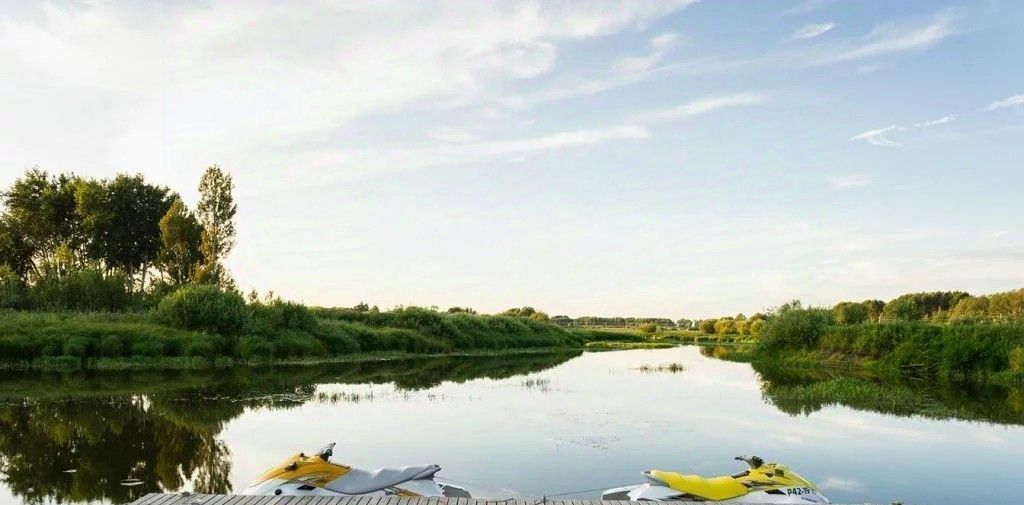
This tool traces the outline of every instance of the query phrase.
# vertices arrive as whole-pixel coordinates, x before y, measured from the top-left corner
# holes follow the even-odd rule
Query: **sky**
[[[217,163],[235,177],[239,242],[227,263],[240,286],[316,305],[468,306],[487,313],[527,304],[554,314],[701,318],[763,310],[793,299],[822,305],[930,290],[1002,291],[1024,287],[1024,3],[1017,1],[655,1],[245,2],[0,2],[0,185],[7,186],[31,167],[98,177],[134,172],[177,191],[193,206],[203,168]]]

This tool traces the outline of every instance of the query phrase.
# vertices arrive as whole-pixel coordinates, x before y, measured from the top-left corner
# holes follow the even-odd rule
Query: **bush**
[[[248,318],[244,300],[239,294],[231,291],[224,291],[214,285],[190,285],[181,288],[164,298],[159,304],[157,310],[158,318],[165,323],[178,328],[204,331],[224,335],[237,335],[245,328]]]
[[[267,303],[253,303],[249,305],[250,317],[250,329],[254,334],[269,335],[284,329],[294,329],[307,331],[313,331],[317,325],[317,320],[313,313],[306,307],[300,304],[278,300]]]
[[[99,355],[103,357],[119,357],[123,355],[125,346],[123,341],[118,335],[106,335],[100,339],[97,347]]]
[[[133,298],[129,290],[129,280],[124,274],[115,272],[106,276],[102,270],[96,269],[71,270],[63,275],[53,268],[44,268],[39,276],[27,291],[27,302],[34,308],[46,310],[101,311],[124,311],[132,305]]]
[[[262,337],[256,336],[244,336],[239,341],[239,355],[246,360],[261,359],[269,360],[273,358],[275,350],[275,345]]]
[[[0,264],[0,309],[19,309],[24,308],[27,302],[25,292],[25,286],[15,272],[6,265]]]
[[[798,302],[785,305],[768,319],[757,345],[756,352],[762,353],[785,349],[816,349],[820,339],[831,322],[831,311],[819,308],[802,308]]]
[[[164,355],[164,344],[158,340],[145,338],[141,340],[136,341],[131,344],[131,355],[135,356],[150,357],[158,357]]]

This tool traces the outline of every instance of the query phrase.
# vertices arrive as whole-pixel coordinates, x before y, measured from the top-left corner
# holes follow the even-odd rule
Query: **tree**
[[[0,267],[6,267],[23,282],[33,265],[32,257],[33,249],[27,238],[14,220],[8,215],[2,215],[0,219]]]
[[[701,321],[700,320],[699,328],[702,333],[709,334],[713,334],[717,331],[715,330],[717,319],[706,319]]]
[[[173,285],[180,285],[190,282],[193,278],[197,267],[202,263],[201,244],[202,229],[194,215],[187,208],[181,199],[177,197],[159,223],[161,246],[158,259],[160,268],[170,280]]]
[[[733,318],[729,317],[725,317],[717,320],[714,324],[714,332],[717,334],[734,334],[738,333],[737,324]]]
[[[216,164],[206,169],[200,180],[199,188],[200,198],[197,208],[197,217],[202,229],[202,251],[205,261],[199,272],[199,276],[203,282],[224,286],[233,284],[222,262],[235,245],[236,233],[234,219],[237,209],[232,193],[234,188],[232,178]]]
[[[9,190],[3,193],[3,202],[7,209],[10,223],[17,227],[31,253],[33,270],[37,263],[51,259],[52,255],[62,243],[78,254],[84,241],[80,220],[76,212],[76,189],[81,179],[70,175],[62,174],[53,178],[45,171],[35,168],[26,172],[24,176],[14,182]]]
[[[132,279],[141,274],[140,287],[144,287],[146,270],[156,262],[162,245],[159,222],[170,208],[175,197],[167,187],[148,185],[141,175],[120,174],[112,180],[83,181],[78,185],[76,194],[77,212],[81,218],[83,228],[88,239],[86,251],[91,259],[102,261],[108,270],[119,269]]]
[[[693,328],[693,321],[688,319],[682,318],[676,321],[676,326],[680,329],[688,330]]]

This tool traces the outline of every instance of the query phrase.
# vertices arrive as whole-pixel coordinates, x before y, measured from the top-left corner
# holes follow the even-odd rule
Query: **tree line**
[[[75,310],[124,310],[134,304],[158,299],[180,286],[192,283],[233,287],[233,282],[223,262],[235,243],[233,179],[216,164],[206,169],[199,182],[200,199],[194,210],[188,208],[179,194],[164,186],[149,184],[142,175],[119,174],[109,179],[87,178],[68,173],[54,175],[37,168],[30,169],[0,194],[0,308]]]

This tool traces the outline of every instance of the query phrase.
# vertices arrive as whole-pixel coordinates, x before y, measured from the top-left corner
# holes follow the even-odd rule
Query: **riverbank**
[[[108,370],[153,368],[190,369],[275,364],[373,360],[410,356],[471,355],[582,349],[593,336],[586,332],[562,328],[551,323],[523,318],[462,313],[451,314],[413,307],[384,312],[363,312],[348,310],[310,310],[300,305],[283,303],[244,305],[244,322],[218,332],[213,328],[189,328],[169,323],[156,312],[100,313],[0,311],[0,368],[73,370],[78,369],[104,369]]]
[[[886,321],[844,325],[833,322],[825,310],[811,308],[792,308],[773,315],[768,321],[764,334],[754,347],[752,361],[793,368],[824,367],[868,370],[879,375],[910,375],[946,380],[964,380],[996,383],[1013,386],[1024,386],[1024,324],[1013,322],[938,323],[919,321]]]

